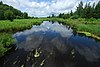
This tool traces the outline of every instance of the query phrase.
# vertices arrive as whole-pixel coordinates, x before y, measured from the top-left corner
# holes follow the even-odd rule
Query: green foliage
[[[90,5],[91,3],[90,2],[85,4],[85,7],[83,7],[83,2],[81,1],[77,7],[76,11],[74,13],[71,9],[70,15],[68,12],[67,14],[61,13],[58,15],[58,18],[62,18],[66,19],[70,18],[74,19],[81,18],[88,18],[86,19],[94,18],[99,19],[100,17],[100,0],[95,6],[95,4],[94,2],[92,6]]]
[[[41,22],[45,19],[15,19],[11,24],[10,21],[6,20],[4,20],[0,21],[0,32],[15,32],[27,29],[32,27],[33,24],[37,25],[41,23],[43,23]]]
[[[3,44],[0,43],[0,57],[2,57],[5,53],[7,51],[6,48],[3,47]]]
[[[58,16],[58,18],[62,18],[65,19],[70,18],[71,15],[69,13],[65,14],[64,13],[60,13]]]
[[[73,11],[71,10],[70,16],[73,16]]]
[[[50,20],[57,21],[61,22],[61,23],[69,25],[77,29],[77,31],[82,31],[89,32],[98,36],[100,36],[100,19],[97,20],[93,18],[87,20],[87,19],[80,18],[76,19],[70,19],[56,18],[42,18],[38,19],[15,19],[11,24],[10,21],[6,20],[4,20],[0,21],[0,32],[3,32],[1,33],[0,34],[0,57],[4,55],[5,53],[6,52],[12,47],[15,41],[12,37],[11,37],[14,32],[21,31],[26,29],[30,29],[32,26],[33,25],[38,25],[42,23],[42,21],[46,20]],[[7,33],[2,33],[5,32]]]
[[[80,17],[78,15],[74,15],[69,18],[73,19],[78,19]]]
[[[55,17],[54,13],[53,15],[52,13],[52,17]]]
[[[82,0],[79,4],[79,6],[77,8],[76,12],[79,17],[83,17],[83,4]]]
[[[4,12],[4,14],[5,18],[11,21],[12,22],[14,18],[14,15],[12,11],[10,10],[8,10]]]
[[[58,21],[63,23],[64,24],[70,25],[71,27],[76,29],[78,31],[87,32],[91,33],[100,37],[100,19],[96,20],[98,19],[93,18],[89,19],[84,19],[86,18],[82,19],[84,18],[72,19],[69,18],[69,19],[55,18],[55,21]],[[52,19],[51,18],[51,20],[52,20]]]
[[[25,11],[24,13],[19,10],[14,8],[11,6],[4,4],[3,3],[1,0],[0,5],[0,20],[4,20],[8,19],[8,18],[4,16],[5,11],[9,11],[13,12],[14,17],[12,18],[17,19],[18,18],[22,19],[26,18],[24,19],[28,18],[28,15]],[[11,19],[10,19],[11,21],[13,20]]]
[[[61,14],[61,12],[58,16],[58,18],[63,18],[64,14],[65,13]]]
[[[100,1],[99,1],[95,8],[94,15],[94,16],[96,19],[100,18]]]
[[[1,1],[0,4],[1,5],[4,3]]]
[[[15,39],[12,38],[13,33],[19,31],[27,29],[32,27],[33,23],[35,25],[37,25],[41,24],[43,20],[49,20],[47,19],[43,18],[45,19],[20,19],[22,20],[17,19],[11,23],[9,22],[11,21],[5,20],[0,21],[0,32],[3,32],[1,33],[0,34],[0,57],[3,57],[1,56],[5,55],[6,52],[10,49],[11,49],[15,42]],[[6,33],[5,34],[5,32],[6,32]]]
[[[28,17],[28,15],[25,11],[23,14],[23,18],[27,19]]]
[[[4,55],[5,53],[6,52],[12,47],[15,41],[11,36],[13,35],[9,33],[0,33],[0,57]]]
[[[77,8],[76,13],[76,14],[80,16],[78,17],[87,18],[92,18],[92,17],[97,19],[100,18],[100,0],[96,6],[95,3],[91,6],[89,1],[89,3],[88,4],[87,2],[84,8],[83,9],[83,5],[82,0]]]

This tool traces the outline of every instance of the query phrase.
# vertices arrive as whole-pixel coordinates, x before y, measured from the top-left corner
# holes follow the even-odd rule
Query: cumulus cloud
[[[95,3],[94,2],[96,3],[100,0],[70,0],[72,1],[66,0],[0,0],[1,1],[2,1],[7,4],[12,6],[24,12],[26,12],[31,16],[43,17],[46,16],[53,14],[66,13],[72,10],[75,11],[76,10],[76,6],[78,6],[78,3],[81,1],[83,1],[84,4],[87,2]]]

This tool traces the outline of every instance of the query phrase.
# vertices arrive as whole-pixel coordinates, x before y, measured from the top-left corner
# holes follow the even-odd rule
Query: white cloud
[[[77,5],[78,7],[78,4],[81,0],[70,0],[72,1],[66,0],[51,0],[45,1],[47,0],[43,1],[45,0],[0,0],[1,1],[2,1],[7,4],[12,6],[24,12],[29,12],[27,13],[31,16],[38,16],[39,17],[46,16],[50,15],[54,13],[55,14],[62,13],[66,13],[70,11],[71,10],[75,11],[76,7]],[[96,3],[100,0],[82,0],[84,3],[85,4],[87,2],[91,2],[93,4],[95,1]]]

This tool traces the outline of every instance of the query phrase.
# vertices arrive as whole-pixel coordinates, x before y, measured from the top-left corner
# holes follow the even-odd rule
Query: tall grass
[[[37,25],[41,23],[43,19],[37,19],[39,20],[35,19],[34,20],[32,19],[23,19],[19,20],[17,19],[12,22],[8,21],[0,21],[0,32],[12,32],[16,31],[14,32],[27,29],[32,27],[33,24]]]
[[[0,33],[0,57],[4,55],[6,51],[7,52],[10,48],[11,49],[12,46],[14,45],[15,39],[14,40],[11,36],[13,35],[10,33]]]

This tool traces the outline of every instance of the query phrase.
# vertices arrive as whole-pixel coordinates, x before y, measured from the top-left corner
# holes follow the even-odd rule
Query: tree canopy
[[[85,4],[84,8],[83,6],[83,2],[81,1],[77,7],[76,11],[74,13],[71,9],[71,12],[66,14],[62,13],[61,13],[57,16],[60,18],[71,18],[75,19],[80,18],[89,18],[87,19],[92,18],[96,18],[96,19],[100,18],[100,0],[96,5],[94,2],[92,6],[90,2]]]
[[[18,19],[16,18],[20,19],[19,18],[21,19],[28,18],[28,15],[25,11],[24,13],[17,9],[13,8],[13,7],[6,4],[3,4],[2,0],[0,3],[0,20],[10,19],[8,17],[8,16],[13,19]]]
[[[12,11],[10,10],[8,10],[4,12],[4,16],[6,20],[7,19],[11,21],[12,22],[14,18],[14,15]]]

